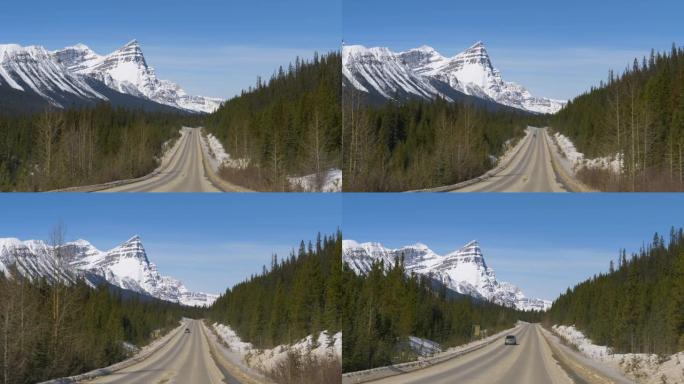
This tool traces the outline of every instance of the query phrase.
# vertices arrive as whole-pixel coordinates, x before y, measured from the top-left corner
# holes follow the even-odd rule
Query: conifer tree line
[[[358,276],[345,264],[342,271],[344,293],[342,305],[343,343],[343,372],[357,371],[415,359],[416,355],[407,351],[406,343],[408,336],[416,336],[438,342],[444,348],[463,344],[476,339],[474,326],[478,325],[490,335],[514,326],[517,320],[538,321],[541,317],[539,312],[524,312],[476,299],[463,295],[454,296],[443,285],[436,289],[429,278],[415,274],[406,277],[403,258],[396,261],[391,269],[386,270],[382,262],[376,262],[366,276]]]
[[[182,316],[191,317],[200,316],[201,310],[159,300],[134,296],[123,297],[121,290],[113,290],[105,284],[93,289],[82,280],[70,285],[42,280],[28,280],[10,268],[9,278],[0,272],[0,382],[4,384],[35,383],[59,377],[71,376],[111,365],[128,357],[129,353],[125,347],[124,341],[141,347],[150,342],[155,331],[165,332],[177,326]]]
[[[609,272],[600,274],[569,289],[555,301],[545,317],[545,322],[552,324],[574,325],[588,336],[594,344],[610,346],[616,353],[645,353],[670,354],[684,350],[684,232],[681,228],[677,230],[672,228],[667,243],[662,236],[655,234],[651,243],[629,257],[621,250],[616,264],[611,260]]]
[[[164,142],[177,137],[182,121],[192,117],[166,113],[151,113],[112,107],[108,104],[102,104],[95,107],[62,110],[48,109],[38,113],[23,115],[0,115],[0,191],[43,191],[67,187],[99,183],[142,176],[154,170]]]
[[[524,112],[511,109],[491,110],[464,102],[450,102],[440,99],[432,101],[412,100],[400,103],[393,101],[377,106],[367,102],[359,90],[345,90],[343,101],[344,191],[401,191],[449,185],[480,176],[494,166],[496,159],[491,156],[500,156],[505,150],[504,142],[514,139],[521,138],[527,125],[535,125],[544,120],[545,116],[534,116]]]
[[[684,191],[684,91],[684,49],[673,44],[671,52],[657,53],[652,50],[649,58],[635,59],[620,76],[610,71],[607,82],[601,82],[600,86],[574,99],[552,118],[554,128],[571,138],[579,151],[590,157],[622,155],[622,169],[617,175],[607,171],[586,171],[580,175],[587,182],[600,189],[622,191]]]
[[[339,52],[332,52],[321,56],[317,54],[309,61],[298,58],[285,69],[280,67],[266,83],[259,77],[254,88],[243,91],[241,95],[225,102],[218,110],[206,119],[207,130],[218,138],[232,158],[249,158],[250,166],[246,169],[224,169],[223,176],[256,189],[282,191],[290,188],[286,177],[316,173],[321,175],[330,168],[340,168],[341,158],[341,56]]]
[[[208,316],[211,321],[229,325],[242,339],[251,343],[259,348],[270,348],[280,344],[290,344],[310,335],[316,335],[325,329],[332,335],[342,329],[340,307],[343,295],[341,270],[342,236],[339,230],[336,234],[322,237],[319,233],[314,244],[301,242],[297,253],[292,252],[287,258],[280,259],[274,254],[270,268],[264,266],[262,273],[234,286],[217,299],[210,309]]]

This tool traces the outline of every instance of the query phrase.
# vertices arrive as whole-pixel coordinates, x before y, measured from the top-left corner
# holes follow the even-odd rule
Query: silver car
[[[517,345],[517,341],[515,336],[513,335],[507,335],[505,338],[505,345]]]

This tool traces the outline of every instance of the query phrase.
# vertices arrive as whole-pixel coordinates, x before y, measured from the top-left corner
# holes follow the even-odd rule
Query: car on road
[[[505,345],[517,345],[517,341],[515,336],[513,335],[507,335],[505,338]]]
[[[190,333],[190,332],[189,328],[186,328],[185,331],[185,333]]]

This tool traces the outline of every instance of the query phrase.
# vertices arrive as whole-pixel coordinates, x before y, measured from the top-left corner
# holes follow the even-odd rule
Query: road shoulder
[[[595,362],[566,346],[562,344],[559,338],[544,328],[540,327],[543,336],[547,344],[551,349],[554,356],[570,376],[577,382],[591,384],[628,384],[632,382],[618,373],[608,367],[601,367]]]
[[[266,377],[248,367],[241,362],[231,358],[230,352],[220,341],[214,332],[202,321],[201,328],[208,342],[211,355],[215,363],[222,372],[226,372],[231,376],[237,378],[240,382],[249,384],[268,383],[272,383]]]

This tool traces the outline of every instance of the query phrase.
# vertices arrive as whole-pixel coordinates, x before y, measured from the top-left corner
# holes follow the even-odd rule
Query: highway
[[[513,383],[536,384],[569,384],[573,382],[555,360],[538,324],[526,324],[510,333],[517,336],[518,345],[512,346],[506,346],[502,338],[482,348],[466,354],[423,369],[374,381],[371,383],[401,384],[436,383],[451,384],[455,383],[464,384],[505,384]]]
[[[466,187],[452,190],[455,192],[567,192],[568,188],[559,180],[553,168],[551,156],[556,156],[555,149],[552,145],[546,128],[540,128],[530,127],[532,133],[526,136],[518,151],[513,156],[503,170],[491,177]]]
[[[226,368],[218,365],[211,355],[208,338],[204,333],[200,320],[191,320],[187,326],[191,333],[185,333],[183,328],[176,333],[168,343],[146,359],[136,364],[113,373],[87,382],[88,383],[146,384],[155,383],[183,383],[212,384],[227,383],[232,384],[241,382],[229,373]]]
[[[203,160],[204,155],[202,150],[200,128],[185,128],[186,131],[179,140],[169,158],[165,160],[159,173],[143,180],[138,181],[102,190],[102,192],[222,192],[219,188],[207,178]]]

